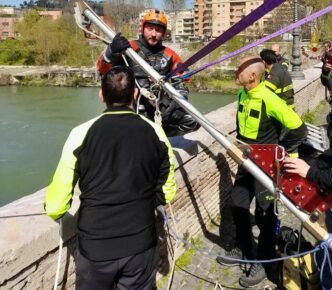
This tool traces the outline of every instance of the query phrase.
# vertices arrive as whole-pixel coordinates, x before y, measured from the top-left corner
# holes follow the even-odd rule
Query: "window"
[[[6,37],[9,36],[9,32],[5,31],[3,31],[2,34],[2,36]]]
[[[9,22],[2,22],[2,26],[7,27],[9,26]]]

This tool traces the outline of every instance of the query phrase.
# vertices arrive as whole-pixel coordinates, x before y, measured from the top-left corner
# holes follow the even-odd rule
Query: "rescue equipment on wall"
[[[296,174],[284,172],[282,166],[282,162],[287,155],[280,145],[273,144],[249,144],[250,147],[248,156],[269,176],[277,183],[280,190],[291,200],[303,210],[311,214],[312,218],[317,218],[324,212],[332,206],[332,193],[321,191],[316,184]],[[281,162],[281,167],[278,171],[278,163]]]

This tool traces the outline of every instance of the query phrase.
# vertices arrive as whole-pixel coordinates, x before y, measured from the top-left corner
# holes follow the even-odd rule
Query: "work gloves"
[[[117,33],[113,39],[112,43],[109,44],[105,51],[104,56],[104,60],[106,60],[106,62],[110,62],[111,58],[112,58],[112,54],[121,53],[123,53],[126,49],[131,47],[129,42],[125,37],[120,34],[122,33]]]

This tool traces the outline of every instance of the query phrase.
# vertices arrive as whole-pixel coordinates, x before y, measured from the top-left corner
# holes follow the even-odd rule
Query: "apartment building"
[[[182,10],[177,12],[176,12],[175,33],[175,37],[176,41],[182,42],[185,41],[192,39],[194,35],[194,11],[192,10]]]
[[[14,28],[14,24],[17,19],[17,15],[19,14],[19,10],[13,7],[0,7],[0,40],[3,40],[9,38],[13,38],[15,37]]]
[[[242,0],[195,0],[195,36],[208,39],[217,37],[243,18],[259,6],[263,4],[264,0],[258,0],[254,1]],[[264,24],[271,18],[271,14],[267,14],[262,18],[251,26],[246,32],[247,35],[255,35],[264,34]]]

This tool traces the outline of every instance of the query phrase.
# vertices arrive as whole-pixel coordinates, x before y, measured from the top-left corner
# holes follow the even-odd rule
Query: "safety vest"
[[[240,90],[238,94],[237,130],[238,138],[248,143],[257,143],[261,144],[268,143],[278,143],[279,131],[280,125],[290,130],[294,130],[300,128],[303,124],[303,123],[299,116],[281,99],[274,93],[266,87],[263,81],[259,85],[247,92],[243,89]],[[299,136],[300,138],[304,136]]]
[[[270,89],[282,99],[289,105],[293,107],[294,105],[294,92],[293,85],[291,77],[289,73],[281,63],[274,63],[271,69],[266,76],[265,85]]]

